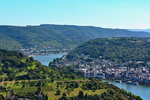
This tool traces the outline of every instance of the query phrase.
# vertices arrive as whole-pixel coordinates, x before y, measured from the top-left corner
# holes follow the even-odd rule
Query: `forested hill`
[[[23,80],[31,80],[44,79],[57,80],[57,77],[59,77],[59,80],[63,79],[62,75],[67,78],[75,77],[75,75],[71,73],[65,72],[64,71],[53,68],[49,68],[45,66],[44,66],[39,62],[33,59],[33,57],[28,57],[23,55],[23,54],[13,51],[8,51],[0,49],[0,81],[4,80],[6,81]],[[56,73],[55,74],[55,75],[52,74]]]
[[[127,30],[119,29],[112,29],[104,28],[89,26],[82,26],[64,25],[54,25],[42,24],[44,25],[34,26],[27,26],[23,27],[19,26],[0,26],[0,48],[6,49],[15,50],[22,48],[29,47],[36,47],[51,46],[59,48],[73,48],[86,41],[91,39],[109,37],[150,37],[150,33],[142,32],[135,32]]]
[[[81,45],[69,53],[67,57],[68,58],[70,59],[76,57],[78,55],[89,55],[93,58],[99,58],[114,61],[118,62],[135,61],[150,61],[150,38],[127,38],[121,37],[123,38],[108,38],[104,39],[102,38],[91,40],[87,42],[82,45]]]

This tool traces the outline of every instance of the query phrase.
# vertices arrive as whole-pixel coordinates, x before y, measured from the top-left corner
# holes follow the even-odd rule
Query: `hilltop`
[[[121,29],[117,29],[105,28],[89,26],[83,26],[65,25],[57,25],[45,24],[41,24],[43,25],[35,26],[5,26],[1,25],[0,28],[0,48],[4,49],[13,50],[18,50],[22,48],[34,48],[32,47],[41,48],[45,47],[62,48],[74,48],[78,46],[78,45],[87,41],[91,39],[99,38],[118,37],[150,37],[150,33],[144,32],[135,32],[127,30]]]
[[[123,63],[127,61],[150,61],[150,54],[149,56],[150,48],[150,38],[135,38],[125,37],[127,38],[121,37],[123,38],[119,37],[121,38],[102,38],[91,40],[79,46],[75,49],[70,52],[67,56],[67,58],[73,58],[77,56],[75,55],[86,55],[91,57],[92,58],[96,58],[108,60],[118,62]]]

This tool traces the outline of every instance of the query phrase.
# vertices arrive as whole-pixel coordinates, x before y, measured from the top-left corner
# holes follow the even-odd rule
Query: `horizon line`
[[[0,26],[17,26],[15,27],[19,26],[17,27],[23,27],[34,26],[47,25],[58,25],[62,26],[60,25],[69,26],[81,26],[85,27],[83,26],[88,27],[88,26],[91,27],[96,27],[103,28],[116,29],[120,29],[133,30],[131,29],[135,30],[133,29],[137,30],[135,29],[139,30],[137,29],[141,30],[145,30],[150,29],[150,28],[119,28],[115,27],[117,28],[109,27],[104,27],[93,25],[84,25],[70,24],[31,24],[21,25],[9,24],[5,24],[1,25],[0,23]]]

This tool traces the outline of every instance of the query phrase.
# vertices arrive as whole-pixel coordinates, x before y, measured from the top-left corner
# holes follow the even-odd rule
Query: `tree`
[[[139,95],[138,97],[137,95],[136,100],[142,100],[142,99]]]
[[[78,88],[79,86],[79,85],[76,81],[75,83],[75,88]]]
[[[8,67],[6,68],[10,67],[10,63],[7,61],[4,63],[4,67]]]
[[[63,93],[61,99],[59,100],[66,100],[66,93]]]
[[[60,91],[59,89],[56,91],[56,95],[60,95]]]
[[[23,89],[25,86],[25,84],[23,84],[22,87]]]
[[[39,81],[36,85],[36,87],[42,86],[41,85],[41,83]]]
[[[39,86],[36,92],[37,95],[40,93],[41,89]]]
[[[46,94],[45,99],[46,100],[48,100],[48,96]]]
[[[85,96],[84,95],[83,91],[79,91],[78,98],[81,99]]]
[[[4,96],[0,94],[0,100],[4,100]]]
[[[54,78],[52,76],[51,81],[52,82],[54,82]]]
[[[106,91],[112,95],[114,95],[114,91],[111,89],[109,89]]]
[[[61,94],[64,96],[62,97],[66,97],[66,93]]]
[[[86,99],[88,96],[86,92],[85,97]]]
[[[71,78],[74,79],[75,79],[75,75],[71,75]]]
[[[31,59],[29,60],[34,61],[34,58],[32,57],[29,58]]]

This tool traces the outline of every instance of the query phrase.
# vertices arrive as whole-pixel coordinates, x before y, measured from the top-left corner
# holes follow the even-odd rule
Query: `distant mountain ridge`
[[[146,32],[150,32],[150,29],[128,29],[131,31],[141,31]]]
[[[118,37],[150,37],[150,33],[146,32],[135,32],[127,30],[121,29],[115,29],[105,28],[90,26],[84,26],[66,25],[59,25],[45,24],[41,24],[43,25],[35,26],[13,26],[1,25],[0,28],[0,48],[5,49],[13,50],[17,50],[21,48],[39,47],[43,48],[45,46],[50,46],[58,48],[74,48],[78,46],[78,45],[91,39],[99,38]]]

